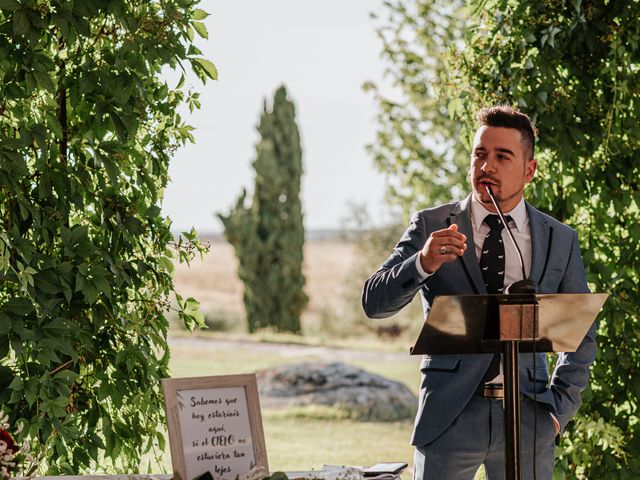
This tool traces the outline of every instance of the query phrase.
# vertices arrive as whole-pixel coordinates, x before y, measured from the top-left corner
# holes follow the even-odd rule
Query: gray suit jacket
[[[470,196],[463,201],[420,211],[412,216],[410,225],[384,264],[365,282],[362,299],[364,310],[369,318],[386,318],[396,313],[411,301],[415,294],[420,291],[426,318],[435,295],[472,294],[487,294],[475,251],[469,206]],[[440,435],[460,413],[474,393],[490,363],[491,354],[467,355],[424,355],[421,364],[422,380],[419,406],[412,437],[412,444],[417,446],[426,445]],[[537,353],[534,372],[533,353],[520,354],[520,386],[522,394],[532,398],[535,390],[538,402],[543,403],[558,419],[563,429],[576,412],[581,402],[580,393],[587,386],[590,366],[596,356],[595,323],[590,329],[576,352],[559,354],[556,366],[550,381],[546,353]],[[536,282],[540,293],[588,293],[588,289],[576,232],[569,227],[527,205],[531,231],[532,259],[530,278]],[[416,257],[433,231],[443,229],[454,223],[467,238],[467,250],[463,256],[455,261],[443,264],[433,275],[421,282],[415,265]]]

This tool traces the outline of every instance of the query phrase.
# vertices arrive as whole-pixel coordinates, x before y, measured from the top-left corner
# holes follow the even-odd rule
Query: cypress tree
[[[305,279],[302,272],[304,233],[300,195],[302,168],[302,155],[298,128],[295,121],[295,107],[287,97],[286,87],[280,86],[276,92],[271,110],[265,102],[258,128],[261,138],[256,146],[254,195],[250,207],[245,207],[246,191],[242,192],[236,204],[228,215],[219,215],[225,230],[225,237],[234,247],[239,263],[238,274],[244,285],[244,300],[249,332],[255,332],[258,328],[271,327],[279,331],[301,333],[300,316],[308,301],[304,289]]]

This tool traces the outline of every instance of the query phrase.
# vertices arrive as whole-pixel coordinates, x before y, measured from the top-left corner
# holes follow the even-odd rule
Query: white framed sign
[[[192,480],[208,472],[217,480],[235,480],[246,475],[255,467],[263,467],[268,473],[268,466],[256,378],[254,374],[168,379],[163,379],[162,384],[164,395],[172,462],[174,474],[182,480]]]

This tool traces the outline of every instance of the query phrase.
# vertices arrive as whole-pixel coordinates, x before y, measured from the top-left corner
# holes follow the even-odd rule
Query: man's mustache
[[[476,183],[479,183],[483,181],[489,181],[497,186],[500,184],[498,180],[490,175],[485,175],[487,174],[476,177]]]

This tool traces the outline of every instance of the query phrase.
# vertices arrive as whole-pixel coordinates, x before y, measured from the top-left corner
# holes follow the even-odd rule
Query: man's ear
[[[525,166],[525,182],[527,183],[531,182],[535,174],[537,167],[537,160],[533,159],[532,159],[528,161],[527,162]]]

